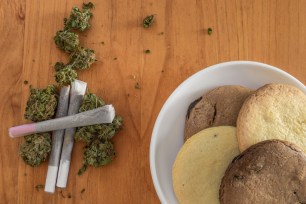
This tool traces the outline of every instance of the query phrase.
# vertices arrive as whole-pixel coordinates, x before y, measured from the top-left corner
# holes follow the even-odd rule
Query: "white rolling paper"
[[[67,128],[69,129],[65,129],[65,132],[63,145],[61,155],[60,163],[57,180],[56,186],[63,188],[65,188],[67,184],[67,182],[69,171],[71,158],[72,148],[73,150],[74,140],[75,128]],[[80,107],[82,102],[83,97],[86,91],[87,83],[79,80],[75,80],[71,85],[70,100],[69,104],[68,115],[73,115],[77,113],[78,113]]]
[[[52,132],[52,148],[51,153],[49,159],[48,169],[47,174],[44,192],[53,193],[55,192],[55,186],[57,178],[58,169],[62,146],[64,133],[66,131],[62,130],[56,130]],[[56,114],[56,118],[58,118],[63,117],[67,115],[68,111],[69,98],[70,86],[65,86],[61,88],[60,93],[58,106]]]

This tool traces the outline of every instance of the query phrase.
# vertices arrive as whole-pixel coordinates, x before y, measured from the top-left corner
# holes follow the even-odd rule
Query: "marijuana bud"
[[[79,39],[78,35],[68,30],[61,30],[57,32],[54,38],[55,43],[57,46],[59,48],[68,53],[71,53],[75,51],[79,45]]]
[[[64,20],[65,30],[75,29],[76,30],[83,31],[89,28],[90,28],[90,26],[89,21],[93,14],[91,13],[90,9],[91,9],[95,6],[90,2],[86,4],[83,4],[83,11],[76,7],[74,7],[71,11],[70,16],[69,18]]]
[[[120,116],[115,116],[115,117],[112,123],[108,124],[100,124],[81,127],[78,128],[75,135],[75,140],[78,141],[83,141],[89,144],[90,144],[92,140],[99,139],[102,141],[108,140],[110,139],[121,129],[122,125],[122,117]],[[104,101],[94,94],[93,94],[89,92],[84,96],[79,112],[82,112],[94,109],[105,105]]]
[[[70,55],[70,60],[69,65],[71,65],[73,69],[79,69],[83,70],[89,68],[93,62],[94,64],[95,60],[96,62],[95,53],[93,50],[89,49],[86,49],[81,47],[77,49]]]
[[[101,124],[86,126],[78,128],[76,133],[75,136],[75,140],[78,141],[83,141],[89,144],[95,139],[100,139],[101,141],[105,141],[110,139],[121,129],[122,123],[122,119],[120,116],[116,116],[111,124]]]
[[[77,78],[77,73],[76,71],[72,69],[70,65],[68,65],[63,68],[61,66],[61,69],[56,72],[55,77],[56,82],[61,86],[70,84],[72,82]]]
[[[37,166],[46,160],[48,156],[51,151],[51,134],[49,133],[37,133],[39,134],[35,134],[29,135],[24,137],[25,142],[21,144],[19,149],[19,153],[25,163],[31,166]]]
[[[149,15],[151,16],[147,16],[143,21],[143,26],[144,28],[148,28],[153,24],[154,20],[154,15]]]
[[[101,107],[105,105],[105,103],[104,101],[94,94],[87,91],[87,92],[83,98],[83,100],[79,110],[79,112],[82,112],[90,110]]]
[[[84,161],[85,165],[88,165],[98,167],[105,165],[111,162],[115,156],[115,152],[113,146],[113,145],[110,141],[106,141],[103,143],[102,143],[98,140],[94,140],[91,144],[86,147],[84,153]]]
[[[65,68],[65,64],[62,62],[56,62],[54,66],[54,67],[56,71],[60,71],[61,69]]]
[[[34,89],[30,86],[30,95],[28,99],[25,111],[24,117],[27,119],[35,122],[42,121],[52,118],[54,116],[57,106],[57,97],[55,88],[53,85],[49,85],[46,89]]]

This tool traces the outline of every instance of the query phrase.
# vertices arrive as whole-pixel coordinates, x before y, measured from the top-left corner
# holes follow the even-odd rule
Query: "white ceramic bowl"
[[[189,104],[199,97],[205,92],[216,87],[224,85],[240,85],[255,89],[267,83],[280,83],[291,84],[299,88],[306,94],[306,89],[304,85],[294,77],[279,69],[269,65],[261,63],[248,61],[232,61],[211,66],[198,72],[187,79],[172,93],[163,106],[154,125],[150,147],[150,168],[153,181],[155,188],[160,200],[164,204],[174,204],[178,203],[173,190],[172,181],[172,167],[177,154],[183,143],[183,138],[185,117]]]

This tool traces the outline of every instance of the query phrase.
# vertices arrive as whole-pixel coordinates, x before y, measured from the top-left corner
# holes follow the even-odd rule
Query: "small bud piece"
[[[94,8],[94,4],[91,2],[87,2],[89,3],[83,3],[83,4],[82,8],[85,9],[93,9]]]
[[[84,155],[84,160],[85,164],[92,166],[99,167],[107,164],[111,162],[115,156],[115,152],[113,146],[113,144],[109,141],[105,141],[104,143],[100,143],[102,142],[98,140],[94,140],[90,145],[85,148]]]
[[[149,15],[151,16],[147,16],[143,21],[143,26],[144,28],[148,28],[153,24],[154,20],[154,15]]]
[[[68,65],[56,72],[55,77],[56,82],[61,86],[66,85],[68,85],[72,83],[77,77],[77,72],[71,68],[72,67]]]
[[[40,133],[38,134],[34,134],[23,137],[25,141],[20,145],[19,149],[19,153],[25,163],[31,166],[37,166],[46,160],[48,156],[51,151],[51,134],[49,133]]]
[[[54,67],[56,71],[60,71],[61,69],[65,68],[65,64],[62,62],[56,62],[54,66]]]
[[[46,89],[34,89],[30,86],[30,95],[28,99],[24,115],[25,119],[27,119],[35,122],[47,120],[53,117],[55,113],[55,111],[57,107],[57,96],[55,92],[56,91],[54,86],[53,85],[49,85]]]
[[[94,63],[96,61],[95,54],[96,53],[92,50],[91,49],[79,48],[80,49],[76,49],[70,56],[70,59],[69,66],[70,64],[73,69],[79,69],[83,70],[89,68],[93,62]]]
[[[78,9],[80,8],[75,7],[71,10],[70,17],[64,21],[65,29],[65,30],[69,30],[73,29],[81,31],[83,31],[89,28],[90,28],[89,20],[90,20],[93,14],[91,13],[90,9],[91,9],[95,6],[90,2],[86,4],[83,4],[83,10]]]
[[[54,38],[55,43],[59,49],[61,49],[66,52],[69,53],[71,53],[75,51],[79,45],[79,39],[78,35],[68,30],[61,30],[57,32]]]

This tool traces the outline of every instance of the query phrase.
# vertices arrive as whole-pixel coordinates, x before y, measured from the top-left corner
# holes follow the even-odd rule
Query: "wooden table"
[[[52,39],[56,31],[63,27],[63,18],[67,17],[72,7],[81,5],[82,1],[73,0],[51,1],[27,0],[2,0],[0,10],[0,78],[2,91],[0,93],[1,102],[0,175],[0,203],[159,203],[151,180],[149,164],[149,147],[153,125],[164,102],[174,89],[189,76],[206,67],[221,62],[235,60],[250,60],[268,63],[284,70],[298,78],[302,82],[306,84],[306,1],[300,0],[217,0],[175,1],[171,0],[147,1],[135,0],[131,1],[115,0],[97,0],[91,29],[81,35],[81,43],[86,47],[95,49],[98,61],[90,70],[82,72],[79,78],[88,82],[89,89],[114,105],[117,112],[124,117],[124,128],[114,139],[117,157],[111,164],[102,168],[89,168],[83,176],[76,175],[81,163],[83,143],[79,143],[75,145],[67,189],[60,193],[60,189],[54,194],[45,194],[42,189],[38,192],[34,187],[38,184],[44,184],[47,170],[47,162],[38,167],[34,168],[25,165],[18,155],[18,147],[22,140],[9,138],[7,132],[8,127],[27,122],[22,118],[30,86],[42,88],[54,82],[54,71],[53,64],[58,61],[67,61],[67,55],[57,49]],[[156,14],[156,20],[152,27],[145,29],[141,26],[143,18],[151,14]],[[206,34],[209,27],[213,29],[212,35]],[[151,50],[150,55],[143,52],[147,49]],[[136,83],[140,83],[140,89],[135,88]],[[25,85],[23,80],[28,80],[29,84]],[[70,192],[72,198],[67,198]],[[81,194],[83,187],[86,191]]]

